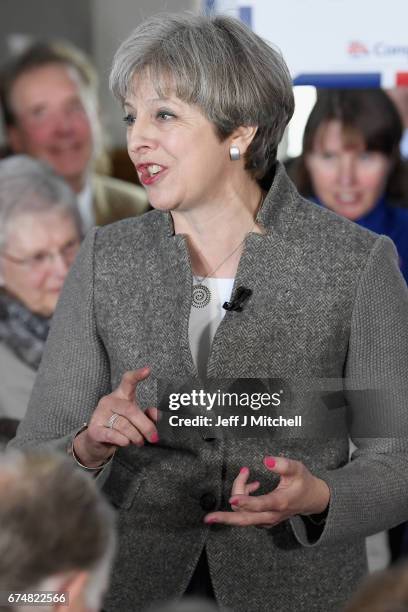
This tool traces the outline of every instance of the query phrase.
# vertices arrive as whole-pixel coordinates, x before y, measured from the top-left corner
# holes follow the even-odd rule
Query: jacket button
[[[213,511],[216,507],[217,503],[216,497],[211,493],[204,493],[200,498],[200,505],[203,510],[207,512]]]

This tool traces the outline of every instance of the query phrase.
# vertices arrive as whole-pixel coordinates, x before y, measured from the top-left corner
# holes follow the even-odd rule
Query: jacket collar
[[[269,233],[286,234],[293,222],[299,205],[299,195],[296,188],[287,175],[284,167],[280,162],[276,162],[275,168],[275,172],[271,186],[259,211],[256,219],[265,229]]]
[[[280,162],[276,162],[272,183],[261,207],[257,214],[256,221],[265,228],[267,234],[271,232],[275,233],[284,234],[288,231],[294,219],[299,203],[299,195],[294,185],[287,175],[284,167]],[[164,213],[165,220],[166,234],[177,238],[174,233],[174,227],[171,212]]]

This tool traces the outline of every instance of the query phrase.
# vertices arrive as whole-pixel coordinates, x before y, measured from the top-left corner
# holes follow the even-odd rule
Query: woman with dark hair
[[[301,198],[276,158],[277,148],[294,107],[291,77],[279,53],[239,21],[228,16],[158,15],[141,24],[120,47],[113,62],[110,85],[123,106],[129,154],[154,210],[137,219],[130,219],[90,231],[65,285],[27,415],[19,430],[16,445],[27,446],[49,444],[71,454],[71,459],[97,475],[118,511],[119,546],[105,611],[135,612],[160,601],[190,594],[208,595],[233,612],[325,612],[341,607],[366,569],[364,537],[407,518],[408,418],[404,385],[408,376],[408,290],[398,268],[394,246],[387,237],[379,237]],[[359,446],[350,462],[349,437]],[[164,382],[175,394],[160,392]],[[228,394],[238,402],[228,405]],[[179,397],[182,410],[172,403]]]
[[[293,168],[293,178],[301,194],[372,231],[389,236],[395,242],[399,255],[401,269],[406,280],[408,279],[408,211],[397,207],[399,201],[403,196],[403,169],[399,148],[402,132],[402,124],[397,110],[387,95],[380,89],[367,90],[326,90],[319,92],[317,101],[306,124],[303,141],[303,152]]]

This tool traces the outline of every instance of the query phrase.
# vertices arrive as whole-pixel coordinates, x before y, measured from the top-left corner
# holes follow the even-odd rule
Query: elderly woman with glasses
[[[25,156],[16,156],[0,162],[0,413],[3,435],[10,437],[14,423],[24,416],[49,329],[51,317],[55,309],[64,280],[78,250],[80,242],[80,223],[74,196],[69,187],[44,164]]]
[[[240,22],[223,16],[160,15],[139,26],[116,52],[111,79],[112,89],[123,104],[129,153],[155,210],[138,219],[130,219],[90,232],[65,284],[26,418],[18,431],[17,446],[49,444],[71,454],[72,459],[97,476],[118,512],[119,544],[111,591],[103,607],[107,611],[132,612],[184,594],[206,595],[236,612],[323,612],[340,608],[365,570],[364,537],[408,516],[408,499],[405,489],[408,464],[408,419],[404,386],[408,377],[408,295],[391,242],[302,199],[276,159],[277,147],[294,106],[291,80],[282,56]],[[352,461],[348,460],[350,435],[358,446]]]

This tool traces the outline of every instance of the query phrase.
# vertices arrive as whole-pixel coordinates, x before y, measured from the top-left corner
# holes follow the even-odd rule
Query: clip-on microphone
[[[232,311],[241,312],[244,304],[249,298],[252,294],[252,290],[241,286],[236,289],[235,295],[231,301],[223,303],[223,308],[228,311]]]

